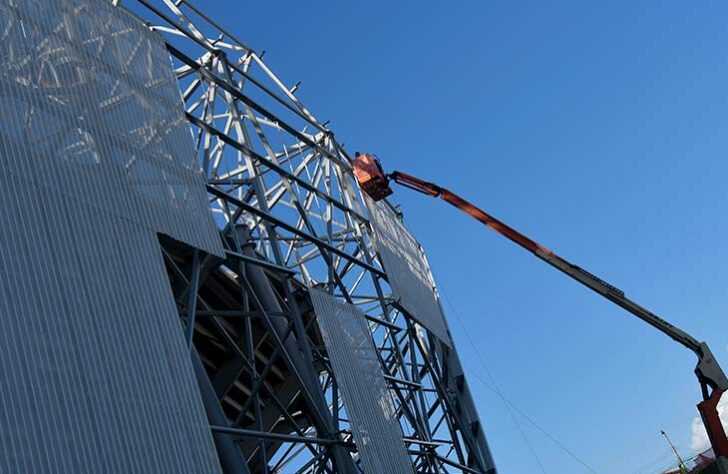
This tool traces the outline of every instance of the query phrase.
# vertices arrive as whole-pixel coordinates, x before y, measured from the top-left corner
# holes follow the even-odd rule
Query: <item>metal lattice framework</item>
[[[227,258],[223,260],[171,242],[165,244],[167,264],[188,340],[195,348],[193,357],[223,467],[228,472],[361,472],[359,458],[336,381],[310,305],[307,288],[318,287],[357,307],[365,314],[394,403],[415,472],[496,472],[456,353],[405,314],[391,298],[387,275],[378,258],[362,197],[352,175],[349,156],[329,130],[294,96],[297,86],[288,87],[272,73],[258,53],[220,27],[186,0],[111,0],[164,36],[179,82],[195,142],[198,163],[206,177],[211,207],[223,238]]]

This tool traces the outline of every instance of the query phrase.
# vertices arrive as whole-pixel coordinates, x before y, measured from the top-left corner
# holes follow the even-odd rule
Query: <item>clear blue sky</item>
[[[242,2],[238,0],[199,0],[195,1],[256,50],[267,50],[266,62],[289,84],[304,81],[298,95],[322,120],[332,119],[332,127],[348,149],[377,152],[387,168],[404,170],[452,188],[566,257],[622,288],[628,295],[711,344],[724,366],[728,366],[728,304],[726,300],[728,139],[728,6],[721,2],[505,2]],[[692,372],[695,360],[687,350],[441,203],[402,190],[395,195],[405,211],[407,221],[426,249],[436,277],[456,308],[506,397],[600,473],[650,473],[670,460],[658,431],[663,427],[685,451],[690,446],[690,428],[700,394]],[[499,398],[471,374],[470,381],[500,471],[505,474],[541,472]],[[521,425],[548,473],[588,472],[521,417]],[[484,373],[449,305],[444,301],[465,365]]]

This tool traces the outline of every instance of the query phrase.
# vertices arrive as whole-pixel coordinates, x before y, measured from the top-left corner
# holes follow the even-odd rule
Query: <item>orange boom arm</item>
[[[582,268],[567,261],[531,239],[464,199],[448,190],[437,185],[398,171],[386,175],[375,156],[366,154],[358,155],[352,162],[355,175],[363,191],[376,201],[380,200],[391,194],[390,181],[432,197],[441,199],[460,210],[532,253],[540,259],[631,313],[694,352],[699,357],[695,372],[702,389],[703,400],[697,407],[702,417],[714,451],[721,474],[728,474],[728,441],[717,410],[717,405],[724,392],[728,390],[728,379],[705,342],[700,342],[691,336],[625,296],[624,292]]]

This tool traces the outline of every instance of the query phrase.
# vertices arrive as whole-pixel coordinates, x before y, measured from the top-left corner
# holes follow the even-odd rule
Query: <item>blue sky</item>
[[[256,50],[267,50],[266,61],[287,84],[304,81],[297,95],[323,120],[330,119],[337,136],[350,150],[377,152],[387,168],[406,171],[449,187],[535,238],[556,252],[620,287],[632,298],[709,343],[724,366],[728,366],[726,194],[728,135],[728,60],[725,23],[728,6],[719,2],[448,2],[241,2],[237,0],[196,0],[198,4]],[[400,189],[395,196],[405,210],[407,222],[423,244],[446,299],[444,304],[465,365],[471,368],[470,382],[501,473],[541,472],[500,399],[473,374],[488,378],[455,315],[456,311],[506,397],[599,473],[652,473],[670,461],[660,430],[665,429],[686,454],[690,450],[692,422],[700,392],[692,372],[695,361],[689,351],[442,203]],[[526,420],[515,415],[548,474],[589,472]]]

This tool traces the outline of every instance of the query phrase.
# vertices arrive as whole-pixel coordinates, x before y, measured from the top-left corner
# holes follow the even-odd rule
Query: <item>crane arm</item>
[[[728,379],[706,343],[698,340],[627,297],[624,292],[593,274],[569,262],[533,240],[454,193],[435,184],[398,171],[385,175],[379,162],[374,155],[358,154],[352,162],[353,172],[363,191],[376,201],[380,200],[393,193],[388,182],[393,181],[400,185],[432,197],[441,199],[487,226],[533,254],[540,259],[619,306],[695,353],[698,359],[695,372],[701,387],[703,401],[697,405],[716,456],[721,473],[728,474],[728,440],[721,422],[717,407],[723,393],[728,391]]]
[[[717,406],[723,393],[728,390],[728,379],[705,342],[700,342],[693,337],[627,297],[623,291],[580,267],[569,262],[533,240],[454,193],[433,183],[427,182],[402,172],[395,171],[385,177],[400,185],[432,197],[441,199],[487,226],[533,254],[540,259],[649,324],[696,354],[698,361],[695,372],[701,386],[703,401],[697,405],[712,445],[718,456],[728,458],[728,441],[718,413]]]
[[[624,292],[582,268],[569,262],[538,243],[459,196],[449,190],[401,172],[393,172],[388,176],[391,180],[401,185],[427,195],[441,199],[465,213],[532,253],[537,257],[643,320],[700,356],[701,344],[693,337],[626,297]]]
[[[694,352],[700,361],[697,371],[701,382],[714,390],[728,390],[728,381],[704,342],[700,342],[688,334],[627,297],[624,292],[593,274],[555,254],[550,250],[452,192],[433,183],[427,182],[402,172],[396,171],[387,176],[393,181],[403,186],[435,198],[439,198],[477,220],[530,252],[540,259],[646,322],[682,345]]]

